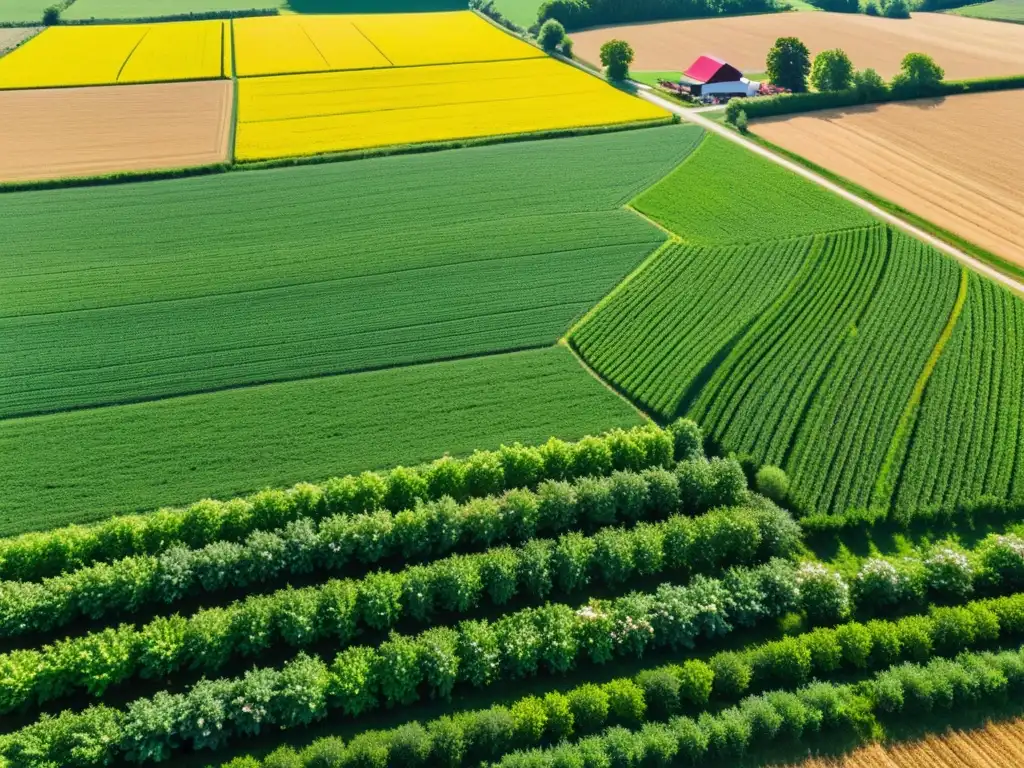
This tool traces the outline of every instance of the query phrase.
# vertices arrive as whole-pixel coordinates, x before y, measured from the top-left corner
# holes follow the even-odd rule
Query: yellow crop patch
[[[198,21],[168,23],[51,27],[0,60],[0,88],[25,88],[98,85],[221,78],[223,67],[224,21]]]
[[[628,95],[579,70],[545,57],[541,59],[275,77],[240,80],[236,158],[245,161],[307,155],[378,147],[645,121],[666,117],[665,112],[651,104]]]
[[[238,19],[234,22],[236,73],[242,77],[443,64],[542,57],[543,52],[497,29],[470,11],[413,14],[344,15],[291,15]]]

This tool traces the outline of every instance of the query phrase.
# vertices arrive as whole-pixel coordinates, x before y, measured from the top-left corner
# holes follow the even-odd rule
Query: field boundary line
[[[677,106],[655,94],[641,91],[637,94],[642,98],[666,109],[690,122],[701,126],[791,171],[867,211],[876,217],[892,225],[979,273],[1024,296],[1024,284],[915,225],[814,172],[804,166],[739,135],[731,130],[701,115]]]
[[[523,56],[500,59],[489,59],[443,63],[411,64],[347,68],[335,68],[249,75],[239,75],[245,79],[265,79],[334,74],[392,70],[418,69],[448,67],[458,67],[468,65],[476,65],[497,64],[513,62],[541,60],[543,56]]]
[[[670,247],[683,244],[682,239],[657,225],[670,236],[650,253],[630,272],[621,280],[604,296],[575,322],[570,327],[559,341],[568,343],[569,338],[594,315],[603,308],[624,289],[631,282],[644,271],[660,256]],[[631,210],[643,219],[647,218],[627,206],[627,210]]]
[[[123,71],[134,54],[145,39],[147,37],[150,30],[148,28],[135,44],[122,63],[114,80],[115,85],[120,82],[120,78],[123,73]],[[221,67],[223,68],[223,59],[222,57]]]
[[[232,99],[232,104],[229,129],[228,164],[232,167],[235,163],[235,158],[238,126],[239,80],[237,73],[234,25],[234,19],[229,19],[230,52]]]
[[[389,64],[392,68],[395,66],[391,59],[387,56],[373,40],[361,30],[355,22],[352,22],[351,25]]]
[[[876,482],[871,506],[883,503],[888,506],[888,498],[893,492],[891,477],[895,460],[904,451],[904,447],[908,444],[911,431],[919,410],[919,406],[930,377],[955,329],[968,296],[969,272],[966,267],[961,266],[961,274],[958,294],[946,324],[939,337],[916,382],[895,430]]]
[[[566,348],[583,370],[596,380],[603,386],[624,402],[640,416],[643,421],[650,423],[657,423],[651,416],[625,394],[590,367],[569,341],[567,337],[562,337],[555,346],[561,346]]]

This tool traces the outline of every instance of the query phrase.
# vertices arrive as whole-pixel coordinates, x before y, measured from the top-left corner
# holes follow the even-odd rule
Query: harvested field
[[[0,89],[38,88],[213,79],[224,76],[224,43],[227,36],[226,21],[195,21],[167,23],[49,27],[33,39],[0,60]]]
[[[655,23],[599,28],[572,34],[576,53],[587,61],[598,62],[600,45],[612,38],[628,40],[637,53],[631,67],[638,70],[676,70],[687,65],[702,53],[720,56],[743,71],[763,71],[768,50],[779,36],[797,36],[813,53],[840,46],[848,53],[857,69],[872,67],[887,79],[897,72],[903,55],[911,51],[930,54],[945,70],[948,79],[957,79],[1024,74],[1024,27],[942,14],[919,14],[906,21],[867,16],[818,12],[814,13],[792,13]]]
[[[1024,135],[1014,127],[1024,110],[1024,91],[1008,91],[845,109],[760,121],[754,127],[760,136],[866,188],[875,193],[1017,265],[1024,266],[1024,178],[1016,162],[1000,162],[993,155],[993,147],[1001,157],[1014,158],[1024,154]]]
[[[524,60],[299,75],[240,79],[236,155],[240,162],[398,145],[657,120],[668,115],[658,107],[617,90],[598,79],[547,57]]]
[[[100,87],[9,91],[0,92],[0,112],[4,117],[4,130],[0,135],[0,182],[103,174],[125,171],[163,169],[223,162],[228,158],[232,95],[230,80],[129,86],[121,88]]]
[[[800,768],[917,768],[922,765],[931,768],[1002,768],[1024,764],[1024,720],[1018,720],[997,724],[990,723],[981,729],[966,731],[952,731],[940,736],[929,736],[923,740],[884,747],[876,744],[856,751],[840,759],[829,760],[813,759],[800,764]]]
[[[14,28],[0,28],[0,55],[16,47],[25,40],[40,31],[38,27],[16,27]]]

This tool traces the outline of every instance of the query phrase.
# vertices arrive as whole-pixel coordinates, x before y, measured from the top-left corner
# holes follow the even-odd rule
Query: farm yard
[[[805,43],[813,55],[825,49],[843,48],[858,69],[872,68],[887,79],[898,71],[902,57],[909,51],[925,52],[941,63],[949,80],[1024,74],[1024,27],[942,14],[916,14],[910,19],[886,19],[864,15],[819,12],[774,14],[640,24],[603,28],[572,33],[576,54],[586,61],[599,62],[599,47],[610,38],[626,39],[637,53],[631,66],[638,70],[678,70],[709,51],[745,72],[762,72],[767,53],[778,37],[795,36]]]
[[[521,38],[447,0],[292,0],[281,16],[179,0],[133,9],[120,0],[82,0],[79,15],[241,10],[243,17],[175,23],[52,25],[0,64],[0,343],[0,768],[87,768],[166,764],[188,768],[661,768],[673,766],[1009,765],[1022,752],[1015,722],[969,728],[1024,712],[1024,302],[973,262],[893,218],[739,136],[764,125],[755,114],[667,114],[644,95],[545,53],[558,28]],[[1020,191],[990,156],[1015,119],[1010,93],[974,102],[979,136],[968,136],[965,110],[891,121],[892,130],[864,127],[863,165],[906,181],[930,154],[928,190],[963,188],[962,217],[1010,242]],[[1019,67],[1020,46],[993,33],[985,64],[972,30],[1013,26],[918,13],[874,42],[905,52],[940,37],[954,64]],[[816,63],[815,94],[767,96],[764,110],[868,94],[825,84]],[[893,20],[845,15],[858,46]],[[860,109],[820,121],[845,132]],[[809,132],[802,145],[847,144]]]
[[[991,163],[991,148],[997,146],[1011,158],[1024,153],[1024,137],[1010,126],[1024,110],[1024,91],[1011,91],[1003,93],[986,93],[850,108],[755,121],[754,132],[768,141],[793,152],[954,233],[1024,271],[1024,179],[1013,163]]]
[[[228,160],[233,85],[228,81],[128,85],[120,88],[80,88],[0,91],[0,111],[4,116],[4,132],[0,137],[0,181],[89,176],[117,172],[174,168],[185,166],[224,163]]]

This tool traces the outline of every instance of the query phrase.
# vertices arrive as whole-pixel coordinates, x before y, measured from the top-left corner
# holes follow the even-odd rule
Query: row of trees
[[[885,91],[886,84],[874,69],[856,71],[848,55],[841,49],[824,50],[812,60],[807,46],[796,37],[784,37],[777,40],[767,56],[766,69],[769,80],[775,85],[800,93],[808,91],[808,81],[819,92],[843,91],[853,88]],[[901,62],[901,71],[893,78],[889,87],[895,91],[924,94],[941,83],[945,73],[928,55],[921,53],[908,53]]]

